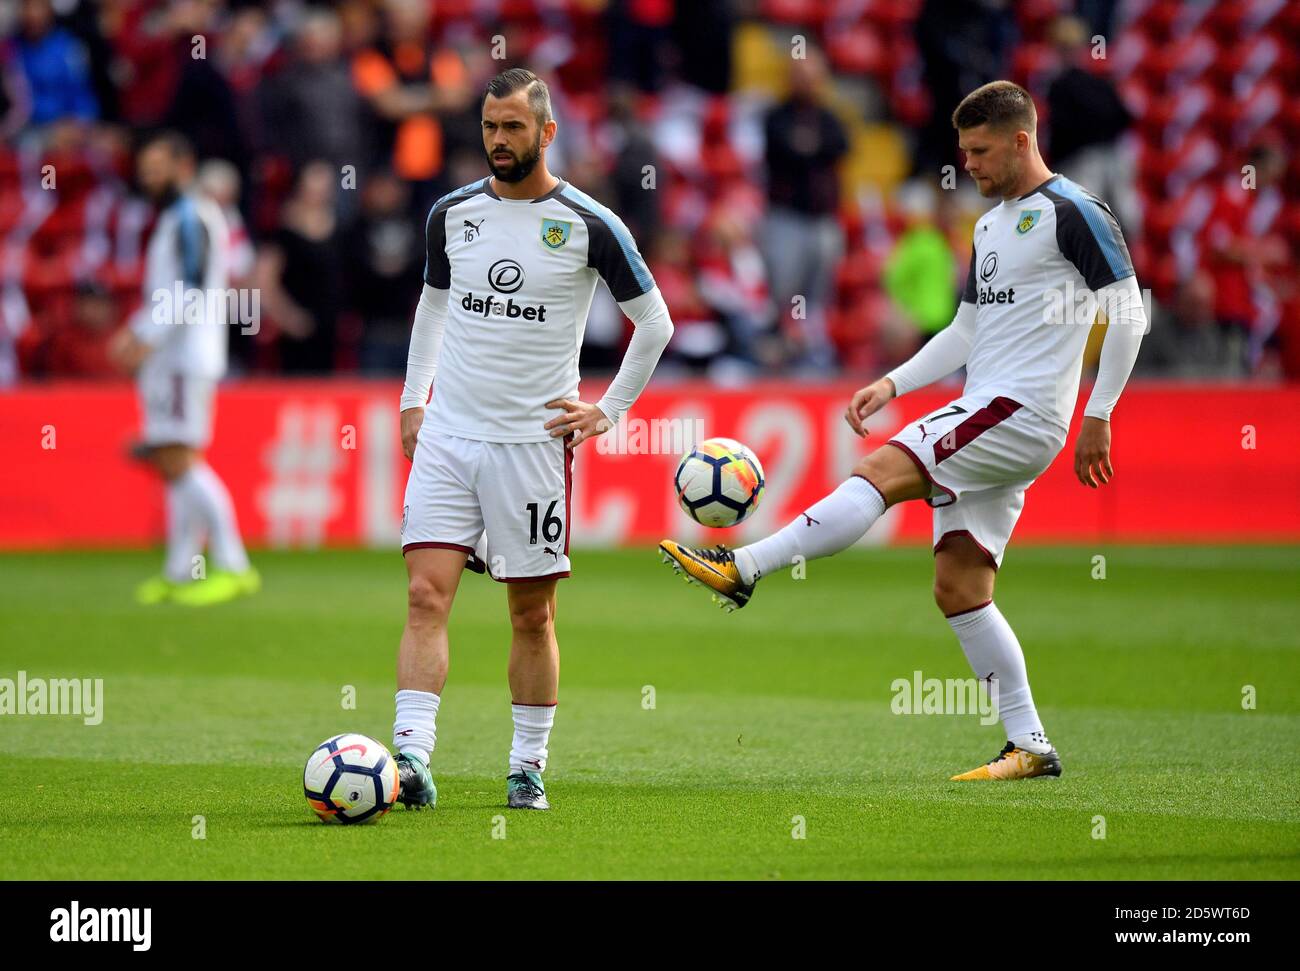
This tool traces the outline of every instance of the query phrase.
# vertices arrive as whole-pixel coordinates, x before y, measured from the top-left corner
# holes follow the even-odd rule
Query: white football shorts
[[[147,447],[180,444],[202,449],[209,444],[212,434],[216,381],[210,378],[196,377],[165,368],[151,368],[145,365],[137,375],[137,387],[143,418],[142,441]]]
[[[1023,508],[1026,488],[1046,469],[1065,444],[1066,431],[1010,398],[982,395],[959,398],[930,415],[904,427],[888,441],[908,454],[932,488],[926,501],[933,509],[933,538],[936,553],[951,536],[966,535],[982,548],[996,569],[1001,564],[1007,544]]]
[[[500,582],[524,582],[568,577],[571,573],[568,552],[573,454],[562,437],[539,443],[500,443],[472,440],[440,433],[426,425],[420,431],[405,494],[401,532],[403,553],[422,548],[450,548],[475,556],[475,545],[486,532],[485,566],[492,577]]]

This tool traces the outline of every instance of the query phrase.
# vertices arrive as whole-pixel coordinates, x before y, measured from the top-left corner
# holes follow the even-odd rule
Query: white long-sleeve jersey
[[[888,374],[899,395],[931,383],[965,365],[967,373],[964,393],[1010,398],[1063,428],[1068,428],[1078,394],[1084,349],[1097,308],[1109,319],[1097,378],[1084,414],[1108,420],[1134,364],[1147,319],[1129,255],[1115,217],[1103,201],[1059,174],[1020,198],[1000,203],[977,221],[967,283],[955,319],[912,358]]]
[[[540,442],[551,438],[544,424],[561,413],[546,402],[579,396],[579,350],[595,288],[602,278],[636,328],[622,366],[598,406],[616,423],[643,389],[673,331],[665,303],[629,232],[614,213],[562,180],[551,191],[533,201],[499,198],[489,177],[448,194],[434,205],[428,217],[425,285],[412,334],[402,409],[423,405],[433,384],[425,425],[462,438],[509,443]]]

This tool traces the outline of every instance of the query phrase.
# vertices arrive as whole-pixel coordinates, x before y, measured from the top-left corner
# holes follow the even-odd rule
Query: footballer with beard
[[[411,462],[400,533],[409,582],[407,617],[399,648],[394,736],[403,805],[417,808],[437,803],[430,765],[449,656],[447,625],[459,581],[466,566],[504,584],[512,633],[508,669],[514,731],[508,760],[507,805],[512,808],[549,809],[543,778],[558,696],[559,653],[555,629],[557,581],[568,576],[573,452],[580,444],[609,430],[623,417],[646,385],[674,330],[667,307],[630,233],[616,214],[547,169],[546,152],[558,134],[546,84],[527,69],[512,69],[495,76],[486,86],[481,112],[481,131],[489,176],[444,195],[430,210],[426,227],[427,256],[423,291],[415,314],[400,416],[403,450]],[[600,401],[579,398],[579,351],[594,290],[602,279],[636,329],[620,367]]]

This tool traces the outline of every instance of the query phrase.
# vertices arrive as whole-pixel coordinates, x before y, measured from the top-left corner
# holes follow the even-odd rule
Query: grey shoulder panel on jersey
[[[446,216],[449,209],[456,204],[486,191],[489,179],[485,178],[452,191],[437,200],[431,209],[426,222],[426,260],[424,282],[435,289],[450,289],[450,267],[446,252]]]
[[[1112,211],[1098,197],[1062,176],[1038,190],[1053,203],[1056,217],[1056,239],[1061,252],[1079,271],[1089,289],[1095,290],[1134,275],[1132,262],[1117,221]]]
[[[181,272],[181,277],[186,285],[192,287],[202,287],[209,254],[209,232],[195,205],[193,198],[184,195],[175,203],[176,223],[177,264]]]
[[[629,231],[619,218],[613,212],[567,183],[553,198],[583,218],[588,231],[589,244],[587,265],[595,269],[605,281],[616,301],[621,303],[647,293],[655,287],[655,282]]]
[[[972,243],[970,263],[967,277],[964,289],[962,294],[961,301],[973,304],[977,302],[976,261],[976,249],[974,243]]]

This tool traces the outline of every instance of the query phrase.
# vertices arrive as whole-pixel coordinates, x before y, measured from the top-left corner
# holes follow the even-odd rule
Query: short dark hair
[[[1029,92],[1020,86],[1006,80],[997,80],[984,85],[971,92],[959,103],[952,116],[953,128],[960,130],[973,128],[986,124],[995,128],[1014,127],[1031,133],[1036,130],[1036,110]]]
[[[192,143],[186,136],[177,131],[168,129],[163,129],[150,132],[144,137],[139,146],[140,153],[152,145],[160,144],[167,148],[173,159],[194,161],[197,157]]]
[[[512,68],[496,75],[487,83],[480,109],[489,95],[498,98],[505,98],[522,89],[527,89],[528,103],[540,126],[553,119],[549,91],[545,82],[532,72],[523,68]]]

